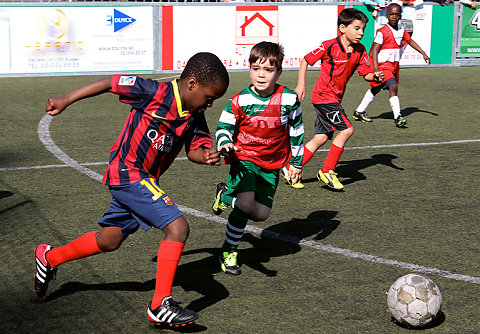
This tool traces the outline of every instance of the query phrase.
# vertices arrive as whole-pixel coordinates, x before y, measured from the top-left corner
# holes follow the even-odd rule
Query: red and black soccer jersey
[[[187,111],[182,109],[180,97],[176,80],[165,83],[133,76],[114,75],[112,79],[112,92],[121,96],[120,101],[131,105],[132,108],[119,136],[110,151],[110,162],[104,176],[103,183],[110,186],[127,185],[143,179],[152,177],[156,179],[167,170],[185,143],[186,152],[202,147],[211,149],[212,141],[204,116],[194,117]]]
[[[341,103],[346,87],[348,81],[358,66],[358,73],[363,76],[373,71],[370,66],[365,48],[362,44],[358,43],[352,45],[353,49],[352,53],[347,53],[340,40],[340,36],[333,39],[325,41],[317,48],[309,53],[304,57],[308,64],[312,67],[317,61],[321,60],[321,72],[319,77],[312,92],[312,104]]]

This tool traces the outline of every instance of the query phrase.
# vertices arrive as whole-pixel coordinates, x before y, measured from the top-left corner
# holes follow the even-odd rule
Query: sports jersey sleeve
[[[192,150],[200,148],[208,149],[212,148],[212,138],[210,133],[208,127],[206,120],[204,116],[203,116],[195,121],[195,126],[190,136],[187,137],[185,141],[185,149],[187,153]]]
[[[138,110],[144,111],[157,92],[160,83],[155,80],[142,78],[137,76],[117,75],[113,75],[111,84],[113,93],[119,95],[119,100],[124,103],[131,105],[134,108]]]
[[[233,138],[235,127],[236,122],[236,118],[233,112],[232,107],[232,101],[231,99],[222,112],[216,130],[216,134],[217,148],[228,143],[233,143]]]
[[[288,128],[290,139],[290,143],[292,155],[289,163],[297,168],[302,168],[302,162],[304,149],[303,145],[304,133],[304,128],[301,105],[299,101],[295,92],[285,88],[282,98],[282,105],[285,105],[288,111]]]
[[[374,43],[381,44],[379,45],[383,44],[383,35],[381,31],[377,31],[376,35],[374,39]]]
[[[323,42],[319,47],[314,50],[310,52],[304,57],[307,62],[310,66],[312,66],[321,59],[322,59],[325,53],[325,50],[326,48],[324,44],[326,42]]]

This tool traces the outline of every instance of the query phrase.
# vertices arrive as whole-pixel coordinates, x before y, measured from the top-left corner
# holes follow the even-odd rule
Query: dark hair
[[[206,85],[221,83],[227,86],[229,85],[229,77],[226,68],[217,56],[208,52],[200,52],[191,57],[188,61],[183,71],[180,76],[180,79],[185,79],[189,77],[195,77],[198,83],[205,86]]]
[[[391,4],[387,6],[387,9],[388,11],[388,8],[395,7],[393,6],[398,6],[398,7],[402,13],[403,9],[402,6],[398,5],[400,4],[395,3],[391,3]]]
[[[338,17],[337,26],[343,25],[347,26],[351,24],[354,20],[358,20],[365,23],[366,24],[369,20],[367,16],[362,12],[356,9],[352,8],[347,8],[343,10],[342,11]]]
[[[284,50],[283,46],[277,43],[263,41],[253,46],[250,52],[249,61],[250,65],[254,63],[259,59],[264,59],[269,61],[271,65],[276,66],[277,70],[281,70],[284,57]]]

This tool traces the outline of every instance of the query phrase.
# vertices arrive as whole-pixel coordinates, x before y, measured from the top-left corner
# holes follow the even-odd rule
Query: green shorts
[[[271,170],[262,168],[258,166],[254,163],[249,161],[236,161],[231,164],[228,180],[228,190],[225,194],[236,198],[236,194],[243,192],[251,191],[255,191],[255,201],[272,209],[273,200],[279,181],[279,170],[275,169]]]

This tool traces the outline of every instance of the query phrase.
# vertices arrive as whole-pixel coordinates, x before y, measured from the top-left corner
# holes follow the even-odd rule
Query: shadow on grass
[[[392,316],[391,321],[400,327],[411,330],[426,330],[435,328],[439,326],[445,322],[446,318],[445,314],[441,311],[439,311],[439,312],[435,318],[428,324],[424,326],[420,327],[415,327],[403,324],[398,321],[393,317]]]
[[[358,181],[367,180],[364,174],[359,171],[376,165],[384,165],[391,168],[402,171],[405,169],[398,166],[393,163],[393,160],[398,158],[397,156],[390,154],[376,154],[367,159],[362,159],[346,161],[339,161],[338,165],[335,171],[337,172],[341,183],[345,185],[351,184]],[[328,187],[322,182],[316,178],[303,179],[301,183],[308,183],[317,181],[324,188],[331,191],[336,192],[340,192],[337,190],[335,190]]]
[[[406,117],[414,113],[425,113],[429,114],[433,116],[438,116],[438,113],[433,112],[419,109],[420,108],[414,107],[407,107],[409,108],[404,108],[401,112],[402,116]],[[371,119],[386,119],[393,120],[393,115],[392,111],[388,111],[381,114],[377,116],[370,116]]]
[[[317,211],[312,213],[305,219],[299,219],[295,218],[289,221],[277,224],[264,229],[259,237],[253,235],[249,233],[244,234],[242,241],[250,243],[254,248],[243,249],[239,251],[239,263],[247,266],[264,274],[269,277],[275,277],[278,271],[267,268],[264,264],[269,262],[271,258],[295,254],[300,251],[301,248],[299,244],[302,239],[313,236],[313,240],[321,240],[330,235],[341,223],[333,218],[337,215],[337,211]]]
[[[304,238],[313,236],[313,240],[320,240],[325,238],[337,228],[340,222],[333,218],[337,215],[337,211],[318,211],[311,213],[306,219],[295,219],[265,228],[259,238],[247,232],[243,238],[243,242],[247,242],[254,247],[246,249],[239,250],[239,262],[270,277],[276,276],[277,271],[266,268],[264,264],[269,262],[271,258],[293,254],[301,250],[299,242]],[[174,284],[187,291],[194,291],[203,296],[189,303],[186,308],[198,312],[228,297],[229,293],[225,287],[215,279],[215,274],[221,272],[218,257],[220,252],[220,248],[202,248],[186,251],[182,255],[182,262],[188,261],[188,256],[205,253],[205,258],[181,264],[177,269]],[[132,281],[90,284],[79,282],[67,282],[58,289],[46,296],[45,303],[61,297],[83,291],[101,290],[106,291],[153,291],[155,287],[155,278],[144,282],[136,282]],[[198,327],[179,328],[174,330],[185,331],[203,331],[204,327],[196,325]],[[151,260],[156,263],[156,256]]]

